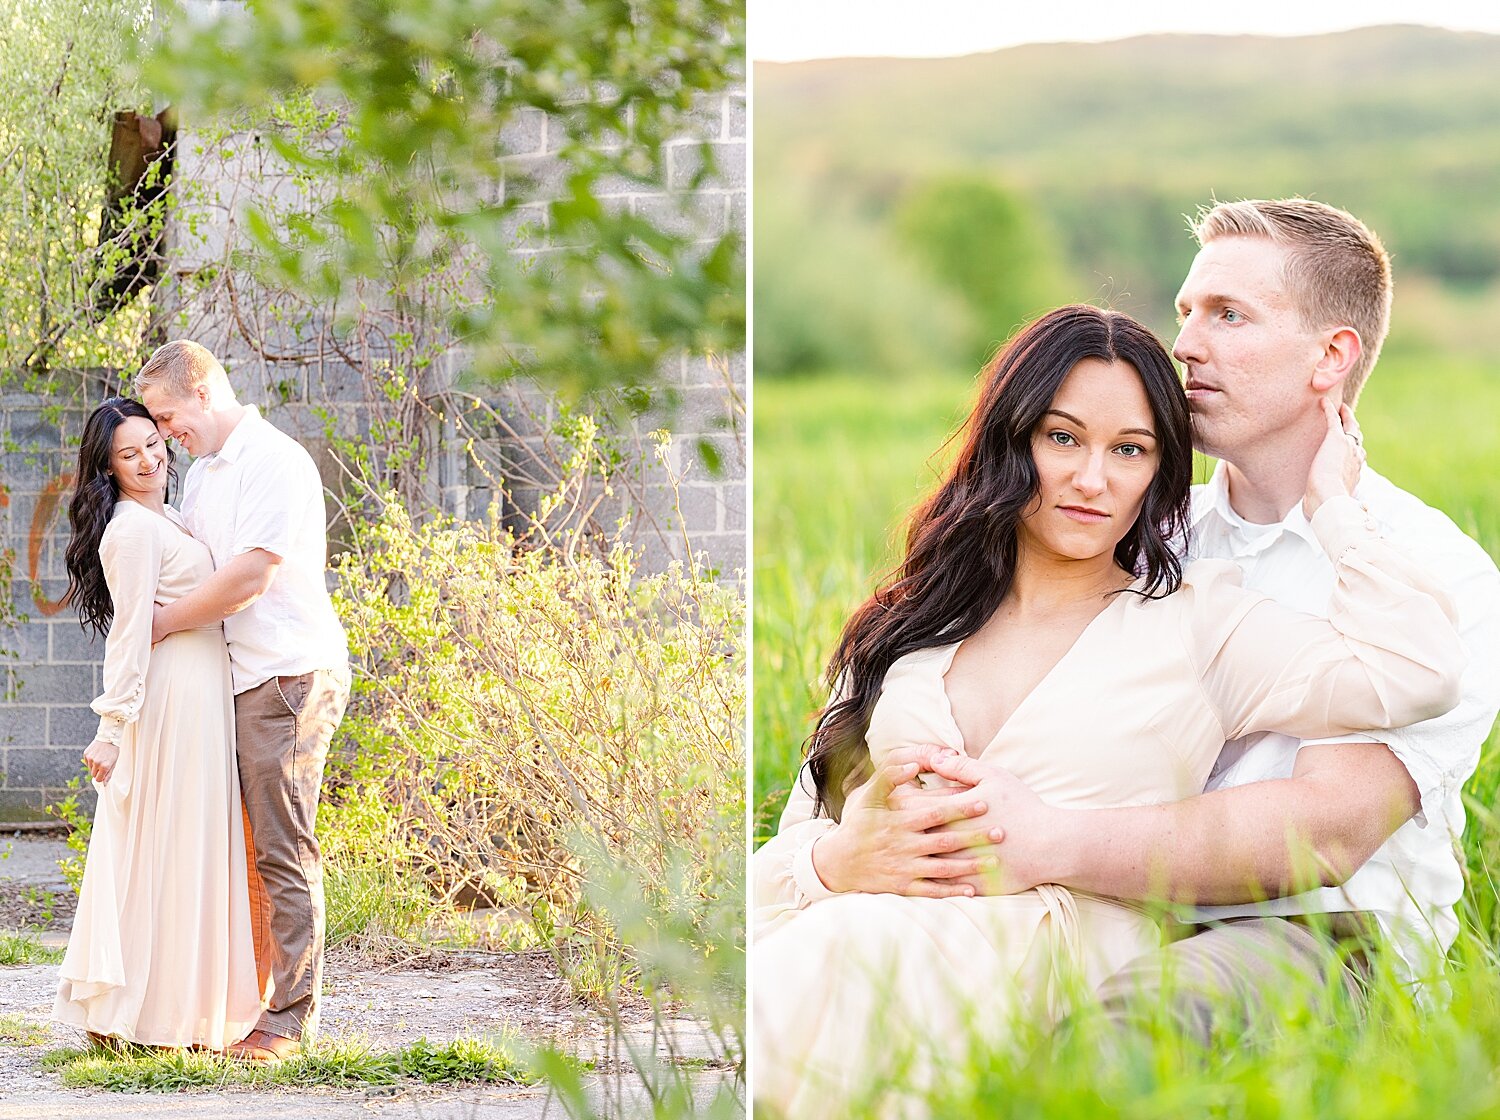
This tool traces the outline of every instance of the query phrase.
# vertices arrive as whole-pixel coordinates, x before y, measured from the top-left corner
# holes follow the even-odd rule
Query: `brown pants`
[[[247,846],[254,853],[250,882],[252,923],[262,995],[269,989],[269,1003],[257,1028],[294,1040],[316,1029],[324,946],[324,905],[321,856],[314,828],[328,747],[348,700],[348,675],[321,670],[297,676],[276,677],[235,697],[238,763],[247,825]]]
[[[1295,992],[1314,999],[1339,995],[1356,1008],[1363,1008],[1363,978],[1367,972],[1362,944],[1368,944],[1369,927],[1364,915],[1323,915],[1317,923],[1276,917],[1235,918],[1216,924],[1129,963],[1101,985],[1098,993],[1108,1021],[1124,1027],[1165,1011],[1181,1034],[1208,1048],[1219,1031],[1237,1032],[1252,1028],[1275,1013],[1277,1000]]]

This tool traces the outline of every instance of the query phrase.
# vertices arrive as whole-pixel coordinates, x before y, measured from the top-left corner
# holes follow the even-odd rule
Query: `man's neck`
[[[1293,444],[1271,445],[1255,449],[1224,463],[1230,506],[1238,516],[1253,524],[1275,524],[1285,519],[1304,497],[1309,469],[1320,443],[1303,441]]]
[[[214,450],[215,454],[221,451],[234,431],[249,414],[250,409],[247,405],[236,404],[217,412],[219,431],[222,437]]]

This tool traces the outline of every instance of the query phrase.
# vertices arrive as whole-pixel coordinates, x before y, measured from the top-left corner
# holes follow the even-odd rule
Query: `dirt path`
[[[58,1074],[40,1068],[38,1059],[51,1048],[81,1044],[79,1033],[48,1021],[57,978],[55,965],[0,967],[0,1020],[16,1016],[47,1031],[47,1040],[31,1046],[0,1039],[0,1120],[88,1116],[90,1120],[134,1116],[209,1117],[232,1115],[238,1120],[285,1120],[288,1116],[325,1118],[418,1117],[430,1120],[506,1120],[564,1115],[545,1087],[456,1087],[350,1090],[224,1089],[171,1095],[64,1089]],[[601,1055],[605,1035],[593,1016],[575,1001],[546,954],[440,954],[377,968],[333,953],[326,964],[321,1030],[327,1039],[360,1041],[377,1050],[399,1048],[423,1037],[435,1042],[504,1032],[535,1040],[554,1040],[573,1054]],[[37,889],[68,893],[55,869],[62,842],[23,836],[0,840],[0,927],[17,924],[5,918],[38,903]],[[707,1056],[710,1050],[693,1022],[677,1022],[677,1052],[690,1057]],[[650,1036],[650,1017],[641,1007],[627,1024],[643,1042]],[[65,945],[69,908],[66,917],[44,940]],[[615,1092],[629,1089],[637,1079],[627,1072],[612,1086]],[[707,1092],[721,1075],[708,1071],[700,1079]]]

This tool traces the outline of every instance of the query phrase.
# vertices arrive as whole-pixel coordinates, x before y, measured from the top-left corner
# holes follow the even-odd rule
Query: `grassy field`
[[[1084,1116],[1369,1117],[1500,1115],[1500,1085],[1494,1073],[1500,1046],[1500,933],[1492,869],[1500,865],[1500,820],[1493,815],[1500,775],[1494,734],[1469,788],[1470,825],[1465,842],[1470,879],[1448,1013],[1431,1017],[1416,1011],[1395,981],[1377,985],[1367,1023],[1294,1011],[1269,1046],[1222,1045],[1207,1054],[1161,1034],[1109,1064],[1088,1039],[1038,1040],[1017,1057],[973,1054],[930,1105],[936,1115]],[[802,380],[759,380],[755,386],[754,797],[758,841],[771,834],[821,694],[820,673],[845,617],[895,559],[901,518],[945,462],[940,447],[968,407],[973,378],[948,371],[891,383],[845,374]],[[1397,345],[1388,348],[1358,410],[1372,464],[1383,474],[1441,508],[1500,558],[1500,436],[1489,419],[1500,415],[1500,367]]]

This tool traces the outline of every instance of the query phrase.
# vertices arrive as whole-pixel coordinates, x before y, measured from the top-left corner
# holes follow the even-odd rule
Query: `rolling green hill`
[[[1500,36],[1394,25],[1305,38],[1153,36],[1100,44],[1031,45],[954,59],[846,59],[754,67],[755,204],[758,218],[798,204],[815,220],[820,209],[885,229],[902,200],[934,175],[979,173],[1026,201],[1072,276],[1075,298],[1103,300],[1168,329],[1171,297],[1193,254],[1182,216],[1211,198],[1307,195],[1350,209],[1378,230],[1393,253],[1399,284],[1417,278],[1436,279],[1448,293],[1483,291],[1500,279]],[[774,279],[783,245],[757,242],[757,300],[763,273]]]

